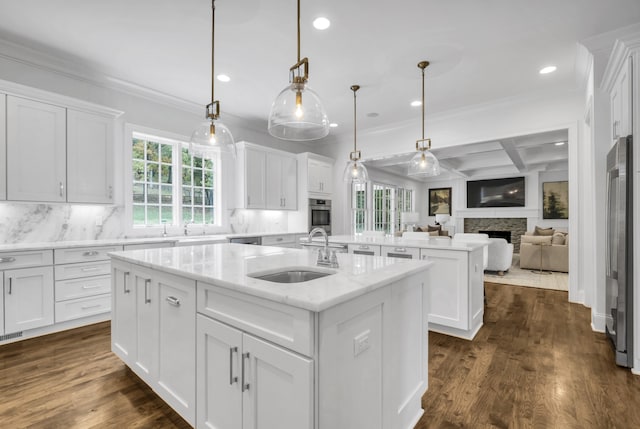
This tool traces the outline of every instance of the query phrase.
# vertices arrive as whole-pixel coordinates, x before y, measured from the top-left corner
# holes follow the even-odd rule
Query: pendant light
[[[289,79],[289,85],[283,89],[274,101],[271,108],[268,124],[268,132],[273,136],[281,139],[297,141],[304,141],[320,139],[328,135],[329,131],[329,123],[325,109],[317,94],[309,88],[308,83],[309,62],[307,57],[300,59],[300,0],[297,0],[297,63],[290,68]]]
[[[350,153],[349,160],[345,168],[343,178],[344,182],[361,184],[368,182],[368,173],[366,168],[360,160],[361,158],[361,152],[357,148],[356,143],[357,137],[357,127],[356,104],[356,92],[360,89],[360,85],[354,85],[349,88],[353,91],[354,101],[354,150]]]
[[[440,165],[436,157],[431,152],[431,138],[425,138],[425,70],[429,63],[428,61],[421,61],[418,65],[422,72],[422,138],[416,141],[416,150],[417,152],[410,161],[407,175],[421,177],[428,177],[440,175]]]
[[[215,0],[212,0],[212,22],[211,55],[211,103],[206,106],[206,120],[199,125],[193,132],[190,140],[189,151],[190,155],[206,158],[210,158],[221,152],[230,153],[234,158],[236,154],[236,150],[232,134],[226,126],[219,120],[220,112],[220,102],[214,98],[214,53],[215,19]]]

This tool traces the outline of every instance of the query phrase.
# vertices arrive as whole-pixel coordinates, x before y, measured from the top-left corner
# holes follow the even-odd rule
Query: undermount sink
[[[283,271],[272,272],[266,273],[259,273],[249,274],[249,277],[272,282],[283,283],[300,283],[324,277],[334,274],[334,272],[310,270],[308,269],[290,269]]]

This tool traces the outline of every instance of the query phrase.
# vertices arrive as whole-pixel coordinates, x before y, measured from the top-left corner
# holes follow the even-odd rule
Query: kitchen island
[[[431,280],[429,291],[429,330],[469,340],[473,339],[482,326],[484,310],[483,244],[453,240],[447,237],[431,237],[427,239],[410,239],[398,237],[367,237],[360,235],[337,235],[328,237],[331,245],[353,254],[372,255],[410,259],[417,259],[435,262],[430,272]],[[313,245],[318,245],[322,243],[314,238]],[[303,238],[301,244],[307,246],[307,240]]]
[[[112,252],[112,350],[165,401],[195,427],[327,429],[357,427],[398,429],[413,428],[422,415],[421,398],[427,388],[428,350],[428,295],[430,262],[343,254],[337,256],[339,267],[317,267],[315,253],[303,250],[235,244],[215,244],[188,247]],[[294,273],[290,280],[307,272],[311,280],[292,283],[277,283],[266,279],[284,279],[282,272]]]

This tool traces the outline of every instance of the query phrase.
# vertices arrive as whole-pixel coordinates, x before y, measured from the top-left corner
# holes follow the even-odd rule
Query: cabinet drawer
[[[92,296],[110,293],[111,286],[110,275],[103,275],[105,276],[100,276],[85,278],[57,281],[55,284],[55,298],[57,302],[66,300]]]
[[[106,261],[110,259],[106,253],[123,250],[121,246],[104,246],[100,247],[73,248],[59,249],[55,249],[55,264],[97,261]]]
[[[82,298],[55,303],[55,322],[57,323],[108,312],[111,310],[111,294],[106,294],[94,297]]]
[[[38,250],[36,251],[3,252],[0,252],[0,270],[28,267],[52,265],[53,263],[53,250]]]
[[[295,236],[292,234],[284,234],[286,235],[264,236],[262,238],[262,245],[272,246],[276,246],[290,244],[294,243]]]
[[[367,255],[378,256],[380,255],[380,245],[356,244],[348,244],[348,253]]]
[[[231,325],[241,330],[308,356],[313,356],[313,347],[314,341],[313,332],[314,320],[312,312],[240,293],[210,284],[197,282],[197,312]]]
[[[420,259],[420,248],[415,248],[399,246],[382,246],[382,256],[405,258],[410,259]]]
[[[172,247],[174,246],[173,242],[172,242],[166,241],[168,242],[150,243],[130,244],[124,245],[124,250],[133,250],[146,249],[163,248]]]
[[[102,262],[88,263],[83,263],[59,265],[55,265],[55,277],[56,281],[70,279],[87,277],[110,274],[110,261],[100,261]]]

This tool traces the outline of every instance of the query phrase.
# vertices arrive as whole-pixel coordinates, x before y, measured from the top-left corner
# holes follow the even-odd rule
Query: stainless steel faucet
[[[193,220],[189,221],[186,221],[184,224],[184,235],[187,236],[188,236],[188,225],[194,222],[193,221]]]
[[[323,249],[319,249],[318,252],[317,265],[325,266],[329,266],[332,268],[338,268],[339,266],[335,250],[329,252],[329,243],[328,236],[326,232],[323,228],[318,227],[311,230],[307,241],[312,243],[312,239],[316,233],[320,233],[324,237],[325,243]]]

